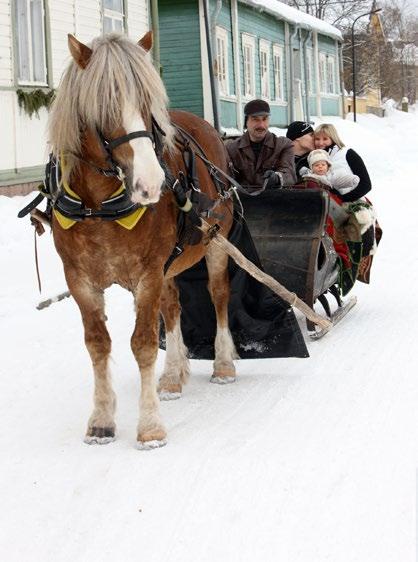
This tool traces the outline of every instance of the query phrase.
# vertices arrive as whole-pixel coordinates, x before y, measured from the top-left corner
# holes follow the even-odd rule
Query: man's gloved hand
[[[264,181],[263,184],[263,189],[278,188],[280,188],[282,184],[281,180],[281,176],[276,172],[273,170],[266,170],[263,176]]]

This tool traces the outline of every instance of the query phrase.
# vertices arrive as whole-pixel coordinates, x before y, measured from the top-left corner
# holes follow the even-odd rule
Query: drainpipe
[[[206,43],[208,56],[209,68],[209,74],[211,90],[212,103],[214,123],[214,126],[219,133],[220,131],[220,125],[218,107],[217,98],[218,98],[215,78],[214,71],[214,65],[211,41],[209,21],[208,6],[208,0],[203,0],[203,4],[205,25]]]
[[[320,83],[319,60],[318,39],[318,35],[315,30],[313,34],[314,52],[314,68],[315,72],[316,90],[316,112],[318,117],[322,117],[321,98]]]
[[[336,39],[337,60],[338,60],[340,80],[339,79],[341,93],[340,98],[341,108],[340,114],[344,120],[346,116],[345,109],[345,97],[344,90],[345,92],[344,81],[343,65],[342,48],[342,43],[339,43]]]
[[[310,85],[308,75],[307,45],[307,41],[312,38],[312,30],[309,30],[306,35],[303,41],[303,55],[304,65],[305,87],[305,119],[308,123],[310,119],[309,97]]]
[[[297,34],[300,28],[299,24],[295,24],[294,32],[290,35],[289,42],[289,47],[290,55],[289,60],[290,80],[289,89],[289,93],[290,101],[289,99],[290,107],[290,123],[294,121],[295,110],[294,103],[294,72],[293,49],[293,41]]]
[[[219,14],[222,8],[222,0],[217,0],[216,6],[214,9],[210,18],[211,26],[211,43],[213,50],[213,57],[215,61],[217,58],[217,51],[216,28],[217,22]],[[220,125],[222,120],[221,116],[220,103],[219,84],[218,80],[215,80],[215,100],[217,108],[217,113],[219,117]]]
[[[151,12],[152,27],[153,39],[153,62],[156,69],[159,74],[161,74],[160,55],[160,44],[159,23],[158,4],[158,0],[151,0],[151,6],[150,4]]]
[[[231,0],[232,35],[234,59],[234,77],[235,83],[236,103],[237,129],[241,132],[243,129],[243,118],[241,81],[240,66],[239,28],[238,21],[238,0]]]

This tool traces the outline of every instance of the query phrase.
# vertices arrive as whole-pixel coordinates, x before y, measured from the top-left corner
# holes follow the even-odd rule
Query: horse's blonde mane
[[[124,107],[130,106],[137,107],[144,117],[152,114],[166,134],[165,143],[169,149],[173,147],[174,131],[171,125],[167,109],[168,100],[164,86],[149,57],[141,47],[123,35],[111,34],[94,39],[90,46],[93,52],[86,68],[82,70],[73,60],[64,73],[54,102],[50,111],[49,124],[49,140],[53,153],[58,155],[61,151],[79,155],[81,147],[81,133],[86,126],[103,132],[112,130],[121,125],[121,117]]]

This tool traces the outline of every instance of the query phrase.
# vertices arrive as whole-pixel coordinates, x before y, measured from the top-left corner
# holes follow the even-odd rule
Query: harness
[[[50,219],[52,211],[63,229],[71,228],[77,222],[82,221],[86,218],[99,218],[106,221],[115,221],[125,228],[132,229],[146,211],[147,207],[131,202],[124,183],[124,175],[122,170],[111,154],[115,148],[135,138],[148,138],[153,142],[155,151],[160,161],[163,147],[162,137],[163,132],[152,116],[152,132],[144,130],[132,132],[109,141],[98,130],[98,136],[106,156],[107,168],[102,168],[76,155],[72,155],[91,167],[98,173],[106,177],[113,177],[121,181],[120,187],[107,199],[102,202],[99,209],[93,209],[86,206],[78,195],[70,187],[67,182],[63,180],[63,172],[66,166],[65,156],[55,157],[52,153],[46,166],[44,183],[40,187],[40,192],[36,198],[18,213],[19,218],[24,217],[40,204],[45,197],[48,201],[46,213]]]
[[[55,156],[51,154],[46,168],[44,184],[39,187],[40,194],[17,214],[20,219],[32,211],[46,198],[47,202],[46,216],[50,221],[52,212],[62,228],[67,229],[87,218],[99,218],[105,221],[115,221],[125,228],[132,230],[148,208],[136,203],[132,203],[125,187],[123,171],[113,157],[112,153],[115,148],[135,138],[146,137],[153,142],[155,152],[166,177],[165,187],[172,191],[179,209],[177,242],[164,268],[165,273],[175,259],[183,252],[186,244],[193,245],[201,242],[202,234],[196,227],[201,225],[201,217],[213,216],[223,218],[213,211],[220,201],[231,197],[231,191],[243,190],[234,179],[208,160],[203,149],[192,135],[179,126],[175,125],[177,132],[175,141],[182,154],[186,173],[180,171],[177,179],[173,176],[162,158],[164,132],[152,115],[152,131],[136,131],[108,141],[99,130],[97,135],[106,154],[107,168],[103,168],[75,154],[71,155],[92,168],[98,173],[106,177],[115,177],[121,181],[120,187],[107,199],[102,202],[99,209],[88,208],[63,178],[66,166],[65,155]],[[196,169],[196,156],[200,158],[207,168],[219,197],[214,201],[201,192]],[[230,191],[221,176],[232,186]]]

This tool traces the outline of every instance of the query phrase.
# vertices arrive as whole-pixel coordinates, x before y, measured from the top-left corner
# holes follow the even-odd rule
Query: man
[[[309,153],[315,148],[314,141],[314,131],[312,127],[309,123],[300,121],[293,121],[288,127],[286,135],[293,143],[295,156],[294,159],[297,181],[301,181],[300,171],[302,167],[309,167],[308,158]]]
[[[236,179],[246,188],[263,188],[267,189],[293,185],[296,179],[294,167],[294,155],[292,143],[284,137],[278,137],[269,131],[270,113],[270,106],[265,100],[256,99],[247,103],[244,108],[245,121],[244,126],[247,130],[242,136],[226,145],[228,153],[232,162]]]

